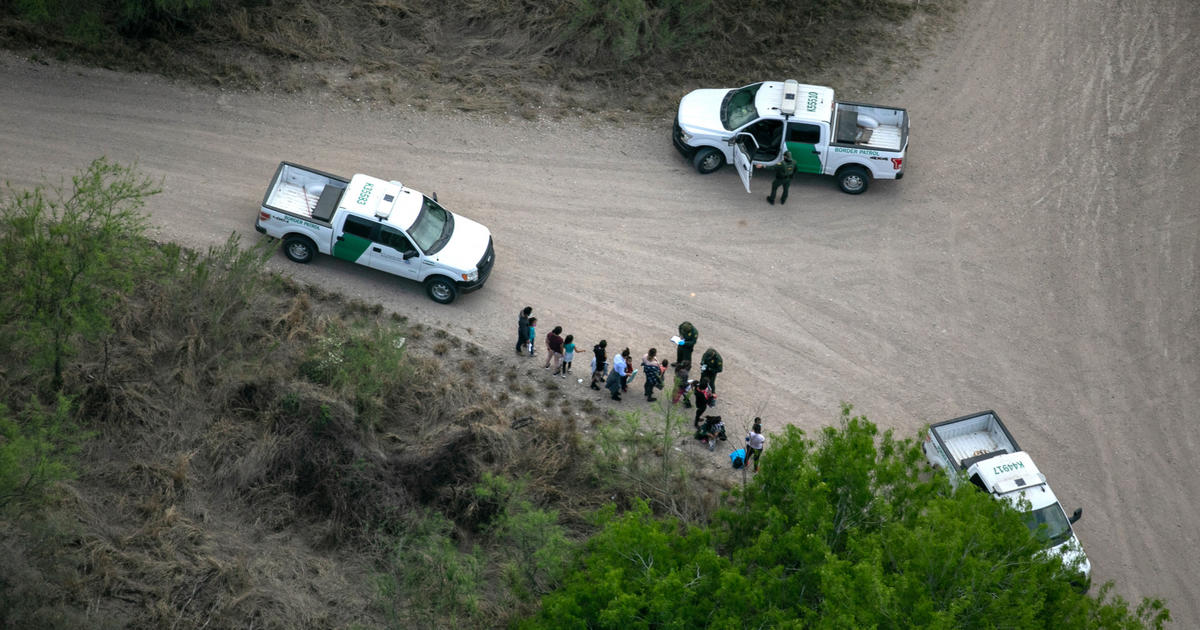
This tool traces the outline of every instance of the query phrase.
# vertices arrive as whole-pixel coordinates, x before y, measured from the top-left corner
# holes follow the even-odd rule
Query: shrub
[[[71,460],[84,436],[76,427],[70,416],[70,400],[60,396],[48,410],[36,400],[31,400],[21,413],[14,416],[6,406],[0,403],[0,510],[17,505],[34,505],[42,500],[50,486],[57,482],[74,476]]]
[[[99,158],[73,179],[70,191],[61,186],[48,191],[39,186],[30,191],[8,191],[7,198],[0,207],[0,322],[0,348],[28,356],[35,368],[51,369],[51,389],[58,390],[62,385],[64,360],[75,351],[77,338],[96,339],[110,328],[111,309],[134,284],[137,268],[145,258],[145,216],[139,211],[147,197],[158,192],[148,179],[127,168]]]

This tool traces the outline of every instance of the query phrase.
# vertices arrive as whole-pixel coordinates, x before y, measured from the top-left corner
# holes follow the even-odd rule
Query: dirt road
[[[369,112],[332,100],[225,93],[169,84],[160,79],[27,63],[11,56],[0,59],[0,175],[18,187],[69,175],[100,154],[132,163],[165,182],[150,208],[160,236],[198,247],[217,243],[233,231],[253,239],[252,218],[276,162],[285,158],[332,171],[396,177],[493,228],[499,261],[488,287],[446,308],[428,301],[419,288],[328,258],[302,268],[276,257],[276,267],[507,351],[519,307],[533,304],[544,327],[562,324],[587,347],[600,337],[641,354],[649,345],[666,346],[677,322],[687,318],[701,329],[700,349],[718,347],[727,361],[719,386],[728,416],[764,415],[768,430],[787,422],[812,430],[835,419],[839,401],[850,401],[877,423],[911,436],[923,423],[995,407],[1047,474],[1068,509],[1085,506],[1078,530],[1099,580],[1116,579],[1124,596],[1165,595],[1179,627],[1200,627],[1200,481],[1195,460],[1200,399],[1199,177],[1184,151],[1200,143],[1198,52],[1200,6],[1190,0],[1143,3],[1072,1],[972,3],[961,24],[904,83],[861,98],[909,107],[914,122],[906,180],[877,183],[865,196],[844,196],[829,179],[798,179],[788,206],[768,206],[763,180],[746,196],[731,171],[700,177],[676,155],[668,140],[669,119],[650,126],[586,122],[503,121],[400,110]]]

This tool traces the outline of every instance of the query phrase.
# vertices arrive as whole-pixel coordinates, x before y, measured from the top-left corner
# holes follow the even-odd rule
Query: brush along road
[[[255,223],[256,231],[283,240],[283,252],[293,262],[309,263],[318,252],[422,283],[431,299],[446,305],[459,295],[483,287],[494,265],[494,249],[490,231],[480,224],[443,209],[436,200],[395,182],[358,174],[349,180],[284,161],[278,166]]]
[[[733,163],[748,193],[754,168],[779,164],[789,150],[798,172],[835,176],[843,193],[860,194],[866,190],[871,179],[901,179],[908,142],[908,115],[906,109],[835,101],[832,88],[788,82],[762,82],[735,89],[698,89],[684,96],[680,103],[672,135],[674,145],[703,174],[714,172],[727,163]]]

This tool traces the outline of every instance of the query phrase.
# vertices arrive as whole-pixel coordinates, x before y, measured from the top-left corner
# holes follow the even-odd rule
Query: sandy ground
[[[829,178],[798,179],[787,207],[766,205],[764,180],[747,196],[730,169],[706,178],[695,173],[669,145],[669,119],[647,127],[594,121],[534,122],[417,113],[406,109],[370,112],[333,100],[227,93],[171,84],[156,78],[33,64],[0,56],[0,177],[19,187],[70,175],[98,155],[134,163],[165,183],[149,207],[160,236],[198,247],[218,243],[234,231],[252,240],[254,215],[275,164],[285,158],[346,175],[359,171],[399,179],[493,229],[499,261],[487,288],[445,308],[427,300],[420,287],[329,258],[301,268],[277,256],[272,266],[507,351],[521,305],[533,305],[544,329],[561,324],[587,348],[602,336],[615,348],[666,347],[678,321],[691,320],[701,330],[700,348],[720,348],[727,367],[719,382],[726,419],[763,415],[769,430],[789,422],[811,431],[834,420],[841,400],[902,435],[913,435],[925,423],[994,407],[1045,472],[1068,510],[1085,507],[1077,530],[1100,581],[1115,579],[1123,596],[1164,595],[1180,628],[1200,627],[1200,479],[1195,462],[1200,389],[1199,178],[1185,151],[1200,144],[1199,7],[1193,0],[1146,2],[972,2],[961,23],[908,78],[871,99],[910,108],[913,124],[906,180],[877,183],[863,196],[843,195]],[[644,406],[631,396],[620,408]]]

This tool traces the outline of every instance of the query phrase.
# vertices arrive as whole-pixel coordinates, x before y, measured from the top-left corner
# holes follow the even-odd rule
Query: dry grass
[[[646,483],[635,477],[598,480],[589,441],[576,427],[602,423],[591,400],[564,390],[541,369],[498,357],[445,331],[399,325],[404,319],[287,279],[248,273],[260,254],[221,247],[202,257],[167,246],[158,266],[124,304],[110,337],[68,370],[81,420],[97,433],[80,456],[80,475],[55,507],[27,522],[0,521],[0,569],[27,582],[19,588],[0,576],[0,598],[9,597],[2,621],[41,627],[205,627],[336,627],[383,624],[368,578],[384,551],[378,540],[407,531],[429,510],[452,523],[452,536],[464,548],[486,543],[490,514],[475,491],[484,473],[520,480],[529,501],[559,514],[559,522],[579,537],[588,531],[587,513],[613,497],[638,497]],[[406,337],[397,378],[375,391],[303,367],[316,350],[329,351],[328,339],[393,340],[398,333]],[[480,594],[485,626],[531,611],[528,594],[516,600],[503,573],[487,568]],[[25,397],[20,366],[5,366],[3,392],[10,399]],[[343,367],[353,364],[351,353],[372,347],[342,341]],[[443,361],[436,352],[465,347],[472,358]],[[445,622],[434,609],[430,624]]]
[[[740,85],[758,78],[792,78],[829,85],[858,97],[870,96],[870,89],[910,68],[918,51],[944,26],[961,0],[932,0],[918,3],[907,0],[838,0],[783,3],[714,1],[706,11],[702,3],[656,0],[641,17],[629,16],[643,40],[631,46],[621,40],[625,30],[612,3],[454,0],[450,2],[370,0],[280,0],[273,2],[221,6],[202,19],[194,30],[136,42],[107,37],[81,46],[50,27],[33,27],[9,19],[0,24],[0,37],[9,48],[48,46],[58,54],[105,66],[155,72],[224,86],[287,92],[327,92],[370,105],[387,106],[404,103],[421,109],[446,108],[528,118],[584,111],[612,119],[668,114],[684,91],[706,85]],[[590,17],[582,6],[599,7]]]

